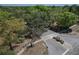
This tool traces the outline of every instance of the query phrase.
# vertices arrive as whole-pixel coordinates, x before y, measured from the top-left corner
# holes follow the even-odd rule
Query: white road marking
[[[26,49],[26,47],[24,47],[24,48],[20,50],[17,54],[17,55],[21,55]],[[37,42],[43,41],[41,39],[33,43],[34,44],[39,43]]]
[[[32,44],[35,44],[43,40],[40,40],[42,39],[36,41]]]
[[[65,55],[68,51],[69,52],[70,49],[68,49],[61,55]]]
[[[61,54],[64,55],[68,52],[69,52],[72,47],[69,43],[65,42],[64,44],[60,44],[60,45],[67,49],[64,53]],[[62,37],[58,34],[49,34],[51,35],[44,36],[43,35],[42,40],[45,40],[51,39],[55,36],[60,36],[62,40],[64,38]],[[45,38],[46,38],[47,39],[45,39]],[[58,42],[57,43],[59,44]]]
[[[26,49],[26,47],[24,48],[18,53],[17,54],[17,55],[21,55]]]

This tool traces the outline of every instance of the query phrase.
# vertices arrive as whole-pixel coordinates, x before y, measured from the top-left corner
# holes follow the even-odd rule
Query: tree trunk
[[[10,41],[9,44],[10,50],[14,50],[12,46],[12,43]]]

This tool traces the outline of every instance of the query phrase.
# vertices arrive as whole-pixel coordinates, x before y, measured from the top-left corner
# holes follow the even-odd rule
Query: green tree
[[[78,19],[78,16],[73,13],[69,12],[63,12],[65,13],[61,13],[55,14],[57,25],[58,26],[64,28],[68,28],[74,24],[75,24]]]
[[[44,32],[45,30],[46,32],[45,28],[49,25],[47,23],[48,17],[46,13],[44,12],[40,12],[42,11],[38,12],[40,11],[35,11],[31,12],[31,13],[26,15],[25,21],[27,22],[28,29],[29,33],[30,31],[33,37],[32,39],[35,37],[40,36],[40,34]],[[34,40],[35,40],[35,39],[34,38]]]
[[[5,38],[7,43],[8,43],[11,50],[13,50],[12,45],[13,41],[14,43],[15,38],[17,35],[17,33],[24,30],[26,26],[25,27],[25,23],[24,20],[18,19],[13,19],[9,20],[5,20],[4,22],[2,22],[1,26],[2,24],[2,34]]]

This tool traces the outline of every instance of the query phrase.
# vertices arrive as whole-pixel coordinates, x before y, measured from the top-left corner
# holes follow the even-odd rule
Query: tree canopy
[[[19,36],[22,36],[30,32],[32,33],[28,35],[33,36],[32,38],[36,36],[37,37],[38,36],[40,37],[40,35],[47,30],[47,29],[52,28],[55,29],[56,28],[56,30],[59,30],[60,29],[60,32],[61,30],[66,29],[73,25],[76,24],[77,21],[79,21],[78,18],[79,18],[79,11],[78,10],[79,10],[79,6],[78,5],[71,5],[71,6],[65,5],[65,6],[42,6],[42,5],[37,5],[37,6],[13,6],[13,7],[12,6],[0,6],[0,37],[3,37],[5,42],[7,43],[6,45],[9,46],[10,50],[12,49],[12,43],[14,43],[19,40]],[[6,53],[6,51],[3,53],[2,49],[1,50],[2,52],[1,53],[3,53],[3,54]],[[3,40],[3,39],[0,39]],[[11,51],[10,51],[11,52]]]

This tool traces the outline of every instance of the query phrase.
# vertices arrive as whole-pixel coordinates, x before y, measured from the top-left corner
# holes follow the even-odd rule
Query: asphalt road
[[[65,55],[79,55],[79,36],[72,35],[68,35],[62,34],[61,35],[64,39],[65,42],[67,42],[72,45],[72,49]]]
[[[64,53],[68,48],[69,50],[68,45],[71,49],[70,50],[67,54],[73,55],[74,54],[78,54],[78,52],[79,48],[75,48],[78,47],[79,47],[79,37],[74,35],[63,34],[59,34],[49,30],[48,31],[44,33],[41,37],[45,42],[47,44],[48,48],[48,54],[51,55],[49,54],[54,55],[60,55]],[[51,36],[55,36],[58,35],[62,37],[64,39],[65,45],[62,45],[57,42],[51,38],[53,37]],[[66,47],[67,47],[67,48],[66,49]],[[71,48],[71,47],[72,47],[73,48]],[[72,53],[71,54],[71,52],[72,52]]]
[[[66,49],[56,42],[55,40],[51,39],[50,40],[46,40],[46,43],[48,47],[48,55],[60,55],[65,52]]]
[[[62,45],[55,40],[51,38],[58,35],[60,35],[56,33],[48,30],[48,32],[44,33],[41,37],[44,42],[45,42],[48,47],[48,55],[60,55],[66,51],[66,47],[65,49],[63,46],[60,46]]]
[[[62,38],[63,36],[64,41],[70,43],[73,47],[79,45],[79,36],[71,35],[61,34]]]

